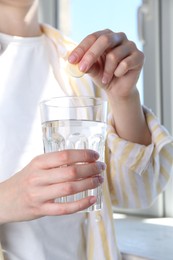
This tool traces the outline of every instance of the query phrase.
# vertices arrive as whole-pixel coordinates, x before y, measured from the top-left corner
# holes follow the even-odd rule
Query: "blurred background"
[[[76,42],[80,42],[86,35],[95,31],[108,28],[116,32],[121,31],[125,32],[128,38],[136,43],[139,49],[143,51],[145,55],[145,64],[138,83],[138,88],[140,92],[142,103],[152,109],[160,119],[161,123],[165,125],[169,131],[173,134],[173,109],[172,105],[173,93],[173,81],[172,77],[173,61],[173,32],[172,28],[173,20],[173,0],[120,0],[89,0],[85,1],[77,0],[40,0],[40,21],[54,26],[62,31]],[[160,196],[151,208],[144,210],[127,211],[115,209],[115,212],[147,216],[148,217],[173,217],[173,181],[167,187],[165,193]]]

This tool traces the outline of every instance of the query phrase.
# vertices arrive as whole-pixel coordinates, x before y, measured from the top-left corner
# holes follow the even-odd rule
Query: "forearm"
[[[138,90],[135,88],[132,93],[128,96],[123,97],[119,97],[115,95],[112,95],[112,93],[108,94],[108,97],[112,114],[113,116],[113,123],[116,131],[119,136],[120,137],[126,140],[136,143],[147,145],[151,143],[151,135],[148,127],[146,121],[140,101]]]

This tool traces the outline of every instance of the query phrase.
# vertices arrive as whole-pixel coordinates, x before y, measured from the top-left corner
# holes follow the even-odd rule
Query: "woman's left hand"
[[[68,59],[69,62],[73,64],[78,64],[80,71],[87,73],[91,76],[94,82],[97,86],[101,87],[108,93],[117,96],[121,97],[130,95],[136,85],[140,73],[143,65],[144,60],[144,56],[142,52],[138,50],[134,42],[128,40],[124,33],[116,33],[108,29],[96,32],[89,35],[84,39],[81,42],[71,53]]]
[[[138,90],[136,86],[144,61],[144,55],[136,46],[134,42],[128,40],[124,33],[116,33],[108,29],[106,30],[99,31],[89,35],[73,50],[68,58],[68,61],[73,64],[77,64],[80,71],[87,73],[91,76],[95,84],[105,90],[109,101],[112,115],[112,124],[114,127],[117,134],[124,139],[136,143],[147,145],[151,143],[151,135],[147,125],[141,104]]]

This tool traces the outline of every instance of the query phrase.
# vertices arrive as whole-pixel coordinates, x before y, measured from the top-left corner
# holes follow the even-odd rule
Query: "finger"
[[[42,211],[42,215],[47,216],[52,216],[65,215],[75,213],[83,210],[89,207],[95,203],[96,203],[96,197],[94,196],[90,196],[85,198],[74,202],[64,203],[48,203],[43,206]]]
[[[84,69],[84,65],[87,65],[88,62],[88,67],[92,66],[93,63],[103,54],[105,50],[113,47],[118,45],[122,42],[125,37],[125,34],[121,33],[114,33],[110,30],[106,29],[106,30],[96,32],[96,33],[91,34],[84,39],[72,52],[69,57],[69,62],[73,63],[77,63],[81,60],[79,67],[81,71],[86,72],[87,68]]]
[[[68,58],[68,61],[71,63],[78,63],[81,59],[85,53],[95,42],[100,36],[108,31],[109,30],[100,30],[102,31],[98,31],[89,35],[83,39],[80,43],[71,53]]]
[[[57,168],[46,171],[46,175],[42,173],[42,184],[45,185],[49,185],[57,183],[61,183],[71,181],[82,179],[90,177],[93,177],[94,175],[98,175],[105,170],[106,166],[105,163],[97,161],[98,162],[83,164],[76,164],[66,167]]]
[[[102,179],[104,178],[100,175],[93,177],[77,181],[68,182],[64,183],[50,185],[43,188],[42,189],[41,195],[40,197],[42,201],[47,201],[66,196],[76,194],[80,192],[95,188],[102,184],[104,179]]]
[[[68,165],[81,162],[85,163],[86,162],[92,162],[98,159],[99,158],[99,154],[96,151],[87,149],[75,150],[76,149],[72,150],[66,150],[44,154],[36,157],[32,160],[32,163],[33,167],[39,168],[42,169],[47,169],[59,167],[64,165]]]
[[[138,70],[140,71],[143,65],[144,61],[144,54],[142,52],[138,51],[137,51],[120,62],[117,67],[114,73],[115,76],[117,77],[121,77],[127,73],[128,71],[133,70]]]
[[[82,58],[82,59],[79,64],[79,70],[86,73],[91,68],[93,64],[97,62],[97,61],[100,57],[104,57],[106,53],[110,51],[111,49],[116,47],[120,45],[125,38],[124,34],[120,33],[113,33],[111,32],[100,36],[97,40],[87,51]]]
[[[127,41],[127,44],[121,45],[113,49],[108,53],[107,54],[105,59],[104,70],[102,79],[102,83],[104,84],[108,84],[111,80],[113,76],[116,69],[122,60],[124,59],[132,53],[132,49],[128,47],[130,46],[129,45]]]

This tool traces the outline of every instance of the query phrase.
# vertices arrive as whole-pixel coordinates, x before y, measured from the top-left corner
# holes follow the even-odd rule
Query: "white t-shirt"
[[[2,34],[0,34],[0,42],[1,46],[0,53],[0,136],[1,140],[0,151],[0,182],[6,179],[21,169],[27,164],[37,155],[43,153],[42,135],[39,105],[39,101],[55,96],[60,96],[65,95],[55,79],[50,62],[50,53],[53,49],[50,42],[44,35],[39,37],[29,38],[14,37]],[[77,213],[69,216],[47,217],[32,221],[6,224],[0,226],[0,241],[5,252],[5,259],[10,260],[86,260],[85,251],[86,224],[85,215],[81,213]]]

